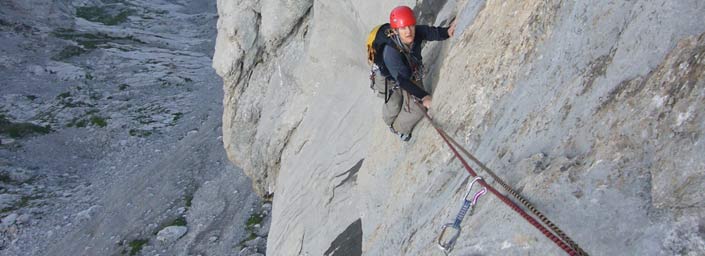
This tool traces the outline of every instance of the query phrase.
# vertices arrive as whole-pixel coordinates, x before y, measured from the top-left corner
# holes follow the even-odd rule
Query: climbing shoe
[[[411,136],[411,134],[409,134],[399,133],[399,136],[401,140],[405,142],[410,140]]]
[[[398,135],[398,132],[394,129],[392,125],[387,126],[389,127],[389,129],[393,134]]]

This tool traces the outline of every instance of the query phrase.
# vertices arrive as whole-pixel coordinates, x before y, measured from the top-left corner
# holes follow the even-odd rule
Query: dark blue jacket
[[[415,85],[411,82],[412,72],[409,62],[403,54],[395,47],[393,41],[390,45],[389,42],[385,47],[383,56],[386,70],[382,70],[382,74],[395,80],[398,85],[403,89],[420,99],[428,95],[423,89]],[[422,61],[421,53],[422,41],[440,41],[449,38],[448,32],[448,28],[436,27],[421,25],[417,25],[415,28],[415,36],[413,45],[410,54],[420,62]]]

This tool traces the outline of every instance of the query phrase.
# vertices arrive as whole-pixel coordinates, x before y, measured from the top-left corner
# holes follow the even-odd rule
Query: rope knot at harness
[[[463,204],[453,223],[448,223],[443,225],[441,229],[441,233],[438,238],[438,245],[443,252],[447,255],[451,252],[460,234],[461,230],[461,224],[466,214],[472,215],[474,207],[477,203],[478,199],[487,192],[487,189],[481,185],[481,189],[472,195],[472,190],[473,186],[478,180],[482,180],[480,176],[476,177],[469,183],[467,191],[463,199]],[[445,239],[446,231],[450,228],[455,231],[451,237],[446,242]]]

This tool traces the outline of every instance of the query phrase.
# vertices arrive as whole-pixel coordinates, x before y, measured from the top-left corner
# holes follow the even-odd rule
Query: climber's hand
[[[429,95],[425,96],[422,100],[422,103],[424,107],[429,108],[430,108],[432,101],[432,97]]]
[[[458,19],[454,19],[451,23],[448,29],[448,35],[451,37],[453,37],[455,31],[457,20]]]

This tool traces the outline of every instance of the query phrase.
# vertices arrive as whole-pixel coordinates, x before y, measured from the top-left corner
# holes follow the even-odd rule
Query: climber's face
[[[414,41],[415,31],[415,27],[416,26],[412,25],[411,26],[401,27],[396,30],[402,42],[403,43],[409,45]]]

